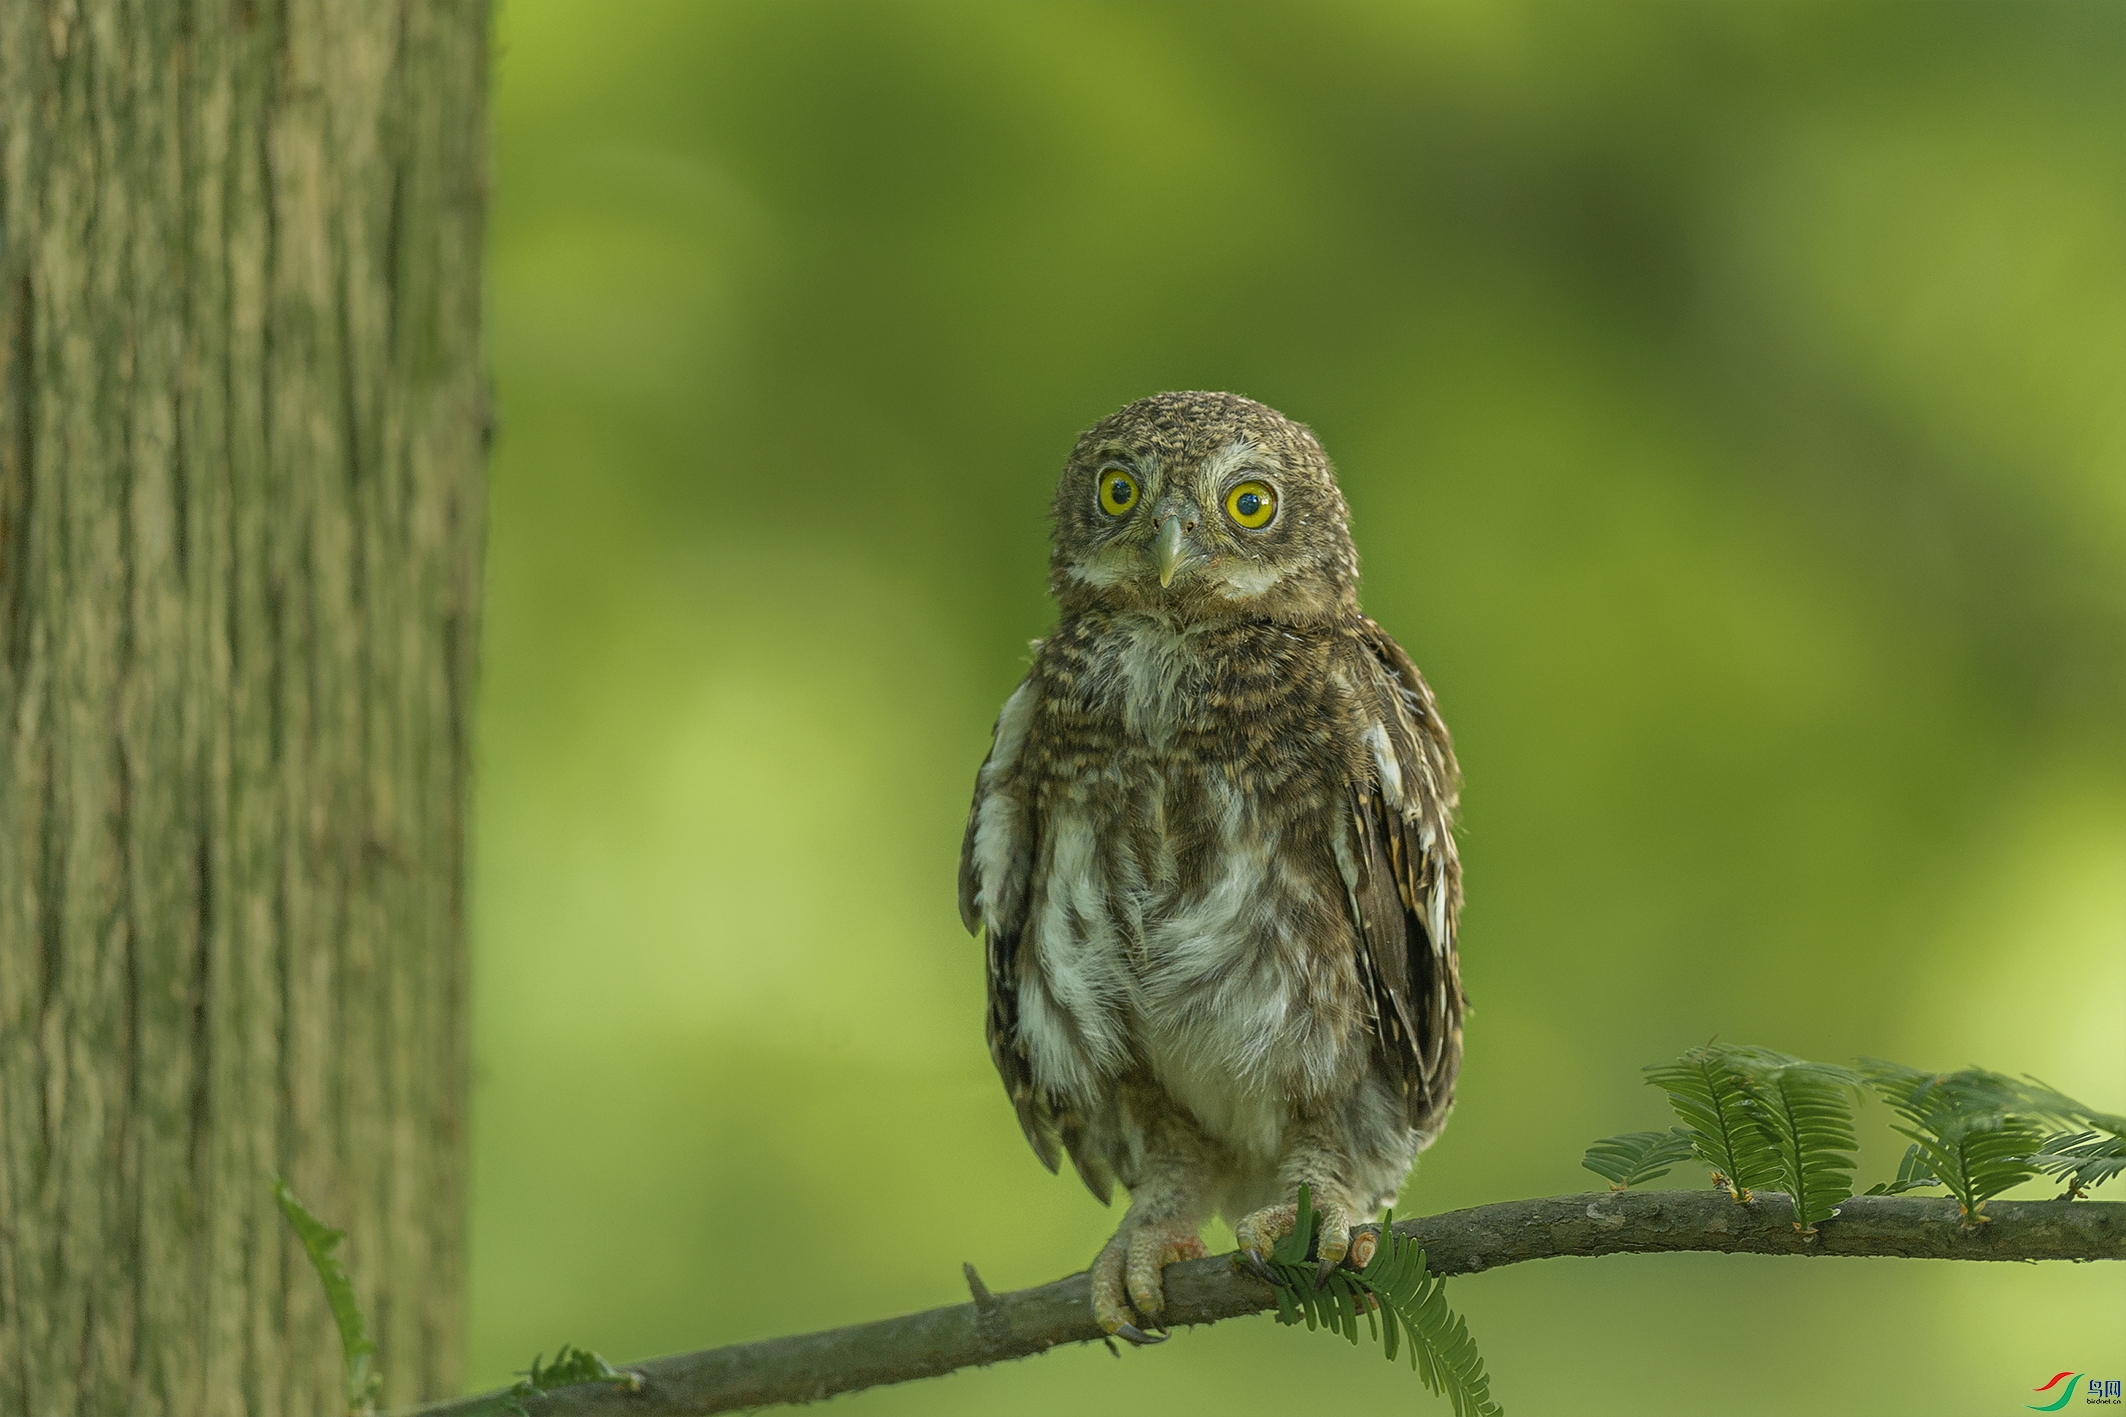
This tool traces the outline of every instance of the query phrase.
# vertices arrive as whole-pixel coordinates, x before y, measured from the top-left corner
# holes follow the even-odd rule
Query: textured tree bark
[[[277,1214],[267,1178],[278,1169],[317,1213],[352,1232],[341,1251],[369,1314],[390,1401],[455,1391],[461,1357],[465,1082],[464,818],[482,534],[484,410],[479,334],[486,0],[6,0],[0,7],[0,898],[0,1412],[327,1414],[346,1405],[337,1341],[320,1289]]]

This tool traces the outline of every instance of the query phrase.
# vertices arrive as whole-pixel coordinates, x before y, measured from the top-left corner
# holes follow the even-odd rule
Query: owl
[[[988,1046],[1031,1148],[1053,1172],[1064,1153],[1103,1204],[1119,1180],[1130,1206],[1091,1268],[1093,1314],[1104,1331],[1142,1344],[1163,1337],[1163,1267],[1205,1253],[1199,1230],[1215,1214],[1232,1223],[1244,1264],[1275,1283],[1265,1256],[1294,1226],[1297,1188],[1306,1184],[1322,1220],[1317,1254],[1323,1278],[1339,1262],[1362,1268],[1378,1238],[1376,1218],[1448,1117],[1462,1050],[1463,1000],[1456,949],[1461,877],[1453,831],[1459,772],[1432,693],[1407,653],[1358,608],[1358,561],[1333,469],[1310,429],[1231,393],[1176,392],[1133,402],[1080,436],[1056,492],[1050,586],[1060,617],[998,717],[966,827],[958,878],[962,919],[986,941]]]

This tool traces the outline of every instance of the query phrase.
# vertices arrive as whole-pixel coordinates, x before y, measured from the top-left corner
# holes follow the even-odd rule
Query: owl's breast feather
[[[1118,616],[1103,655],[1110,673],[1105,677],[1126,731],[1156,753],[1168,749],[1193,700],[1199,697],[1214,668],[1206,660],[1198,635],[1181,622],[1166,617],[1136,614]]]
[[[1304,869],[1305,844],[1290,840],[1242,789],[1216,776],[1202,783],[1209,850],[1201,853],[1201,872],[1184,874],[1144,914],[1140,963],[1141,1032],[1153,1053],[1168,1061],[1182,1087],[1220,1081],[1242,1094],[1302,1098],[1317,1095],[1349,1074],[1356,1037],[1335,1001],[1346,991],[1336,987],[1338,973],[1352,973],[1348,942],[1320,936],[1346,930],[1338,901],[1326,895],[1323,873]]]
[[[1032,805],[1041,842],[1020,980],[1018,1029],[1037,1080],[1092,1106],[1123,1072],[1142,1068],[1214,1135],[1241,1151],[1273,1156],[1292,1110],[1352,1082],[1368,1057],[1342,876],[1305,803],[1318,795],[1333,821],[1345,790],[1338,768],[1315,774],[1296,759],[1280,763],[1281,791],[1265,796],[1263,764],[1231,761],[1266,723],[1293,716],[1290,742],[1318,724],[1325,677],[1269,673],[1268,654],[1308,655],[1313,646],[1296,636],[1269,632],[1274,644],[1244,647],[1204,628],[1148,616],[1118,616],[1095,634],[1081,621],[1043,646],[1042,785]]]
[[[1129,793],[1074,804],[1055,816],[1032,949],[1038,962],[1022,990],[1022,1020],[1037,1075],[1088,1101],[1119,1072],[1141,1066],[1212,1135],[1245,1154],[1275,1156],[1293,1109],[1349,1080],[1364,1058],[1364,1041],[1348,1011],[1331,1003],[1350,990],[1334,987],[1337,968],[1349,974],[1352,950],[1305,937],[1306,924],[1342,918],[1323,906],[1314,874],[1291,869],[1284,843],[1234,785],[1184,772],[1179,783],[1141,764]],[[1196,839],[1185,869],[1172,871],[1176,833]]]

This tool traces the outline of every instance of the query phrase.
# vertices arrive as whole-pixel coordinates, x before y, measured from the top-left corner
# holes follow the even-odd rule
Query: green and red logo
[[[2067,1406],[2074,1396],[2084,1374],[2061,1371],[2034,1391],[2042,1394],[2059,1388],[2059,1395],[2050,1402],[2042,1404],[2025,1404],[2029,1410],[2044,1412],[2058,1412]],[[2084,1397],[2086,1404],[2111,1406],[2122,1405],[2121,1379],[2090,1379]]]
[[[2083,1374],[2062,1371],[2033,1391],[2043,1393],[2059,1386],[2061,1391],[2056,1399],[2046,1404],[2025,1404],[2030,1410],[2048,1412],[2060,1411],[2073,1397]]]

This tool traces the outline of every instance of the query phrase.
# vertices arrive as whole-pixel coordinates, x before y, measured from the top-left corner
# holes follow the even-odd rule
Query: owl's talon
[[[1165,1341],[1163,1271],[1167,1266],[1183,1259],[1201,1258],[1206,1253],[1199,1237],[1185,1225],[1126,1221],[1093,1262],[1089,1276],[1094,1317],[1104,1331],[1140,1345]]]
[[[1263,1208],[1241,1218],[1233,1227],[1239,1251],[1251,1259],[1250,1268],[1257,1276],[1278,1287],[1289,1287],[1270,1270],[1264,1259],[1273,1252],[1278,1241],[1293,1232],[1296,1224],[1296,1206],[1289,1204]]]
[[[1323,1257],[1317,1264],[1312,1288],[1318,1292],[1325,1286],[1329,1277],[1340,1265],[1342,1261],[1338,1258]]]
[[[1255,1277],[1275,1288],[1288,1287],[1286,1279],[1270,1266],[1258,1252],[1251,1250],[1238,1251],[1241,1266]]]

